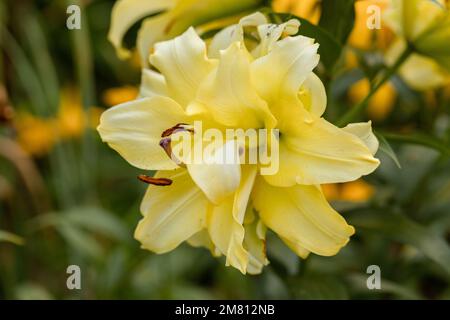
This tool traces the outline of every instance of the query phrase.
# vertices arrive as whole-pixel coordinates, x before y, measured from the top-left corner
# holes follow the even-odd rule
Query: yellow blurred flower
[[[387,6],[389,0],[359,0],[355,2],[355,22],[354,27],[348,39],[350,45],[358,49],[364,50],[385,49],[393,38],[392,32],[381,24],[380,28],[370,29],[367,24],[368,20],[373,12],[369,10],[372,6],[377,6],[380,10],[384,10]]]
[[[385,15],[385,20],[394,31],[398,35],[411,44],[417,52],[433,59],[448,71],[450,71],[450,48],[449,44],[450,34],[450,19],[449,2],[444,0],[390,0],[389,6]]]
[[[130,27],[141,19],[151,15],[154,15],[144,20],[138,34],[137,45],[143,66],[148,65],[148,56],[154,43],[160,41],[171,38],[184,32],[188,27],[200,25],[209,21],[244,12],[262,4],[263,0],[151,0],[119,0],[114,5],[111,16],[111,23],[108,38],[116,49],[119,57],[126,58],[130,56],[130,51],[122,46],[123,37]]]
[[[56,116],[48,118],[43,118],[35,116],[25,112],[18,113],[14,120],[14,124],[17,131],[17,139],[20,144],[29,154],[37,156],[42,156],[49,152],[56,143],[63,140],[80,137],[87,128],[94,128],[98,125],[100,115],[103,110],[96,107],[90,107],[88,113],[85,112],[81,103],[81,98],[79,92],[73,88],[64,88],[60,95],[60,102]]]
[[[137,88],[136,88],[132,86],[125,86],[123,87],[111,88],[104,91],[102,95],[102,99],[104,104],[109,107],[116,105],[136,99],[139,93]]]
[[[81,103],[81,98],[78,91],[72,88],[67,88],[61,92],[60,103],[55,123],[58,131],[58,138],[68,138],[77,137],[81,135],[85,128],[87,120]]]
[[[15,127],[17,131],[17,139],[19,143],[26,152],[33,155],[41,156],[49,152],[52,148],[57,138],[57,131],[54,125],[54,120],[50,119],[43,119],[35,117],[27,113],[18,113],[14,119]]]
[[[294,19],[278,25],[268,23],[266,17],[258,12],[240,20],[238,24],[224,29],[216,34],[208,47],[192,27],[172,40],[156,43],[149,60],[158,72],[144,68],[140,99],[112,107],[103,113],[98,129],[103,141],[107,143],[131,164],[143,170],[159,170],[154,177],[140,177],[150,185],[141,205],[143,217],[136,228],[135,237],[145,249],[164,254],[186,241],[205,246],[216,255],[226,255],[226,264],[235,267],[243,273],[259,274],[268,262],[265,251],[265,229],[270,228],[300,257],[306,258],[311,252],[323,256],[335,255],[347,243],[355,231],[327,202],[318,185],[353,181],[374,171],[380,163],[374,156],[379,144],[372,131],[370,122],[350,124],[344,128],[339,128],[322,118],[327,102],[326,92],[321,79],[312,72],[319,63],[318,46],[313,39],[302,36],[290,36],[298,32],[299,22]],[[196,120],[222,133],[229,129],[279,129],[279,137],[270,136],[267,143],[279,147],[278,171],[265,175],[263,163],[213,162],[208,158],[196,163],[175,160],[172,156],[172,140],[180,131],[194,136],[194,146],[188,144],[186,153],[203,152],[195,147],[205,139],[195,128]],[[247,150],[249,146],[228,138],[215,149],[214,156],[223,154],[232,149]],[[244,40],[244,27],[257,27],[257,45],[248,47]],[[259,143],[255,148],[263,148]]]
[[[450,82],[450,74],[435,61],[429,57],[415,53],[412,53],[410,57],[401,65],[398,72],[405,83],[412,88],[422,91],[429,90],[444,86]],[[385,60],[387,65],[393,65],[406,47],[405,41],[401,39],[396,39],[392,44],[385,54]]]
[[[363,180],[361,179],[358,180],[341,184],[330,184],[322,185],[322,189],[324,194],[328,201],[336,201],[359,202],[365,202],[371,199],[374,193],[374,187]]]
[[[368,106],[367,112],[371,120],[382,121],[389,115],[393,108],[397,97],[397,92],[394,85],[390,82],[386,82],[383,86],[380,87],[370,100]],[[358,81],[349,88],[348,95],[350,100],[353,104],[357,104],[361,102],[370,92],[370,84],[369,79],[365,78]]]
[[[286,13],[291,13],[297,16],[305,19],[309,21],[314,24],[316,24],[319,22],[321,14],[321,0],[274,0],[272,3],[272,7],[275,12]]]

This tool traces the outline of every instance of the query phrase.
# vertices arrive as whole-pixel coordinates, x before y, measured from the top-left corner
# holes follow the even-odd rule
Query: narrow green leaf
[[[394,214],[385,210],[382,211],[366,210],[362,211],[354,212],[347,216],[349,222],[357,228],[366,229],[388,237],[393,240],[399,241],[413,246],[420,251],[427,257],[439,265],[450,275],[450,247],[444,238],[436,234],[432,228],[428,228],[412,220],[406,216],[401,214]]]
[[[394,161],[398,168],[401,168],[401,165],[396,154],[384,136],[376,132],[374,132],[374,133],[378,139],[380,144],[379,145],[379,150],[383,152],[387,155]]]
[[[395,141],[395,142],[412,144],[421,145],[435,150],[446,156],[450,156],[450,147],[445,143],[437,138],[427,134],[423,133],[413,133],[405,135],[404,134],[388,133],[383,133],[383,136],[387,139],[391,141]]]
[[[65,216],[70,222],[93,232],[98,232],[111,238],[118,240],[130,240],[129,232],[123,223],[113,214],[100,208],[92,207],[81,207],[66,212]]]

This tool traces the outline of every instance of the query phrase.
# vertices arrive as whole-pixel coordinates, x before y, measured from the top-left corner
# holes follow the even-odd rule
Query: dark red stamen
[[[163,178],[155,178],[145,175],[139,175],[138,178],[139,180],[148,184],[159,186],[168,186],[172,184],[172,180],[171,179]]]

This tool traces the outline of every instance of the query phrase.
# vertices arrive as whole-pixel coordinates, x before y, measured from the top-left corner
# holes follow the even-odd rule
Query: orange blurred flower
[[[137,97],[139,92],[137,88],[132,86],[125,86],[121,87],[111,88],[104,91],[102,96],[102,100],[105,105],[109,107],[133,100]]]
[[[370,100],[368,106],[367,112],[370,118],[376,121],[382,121],[389,115],[392,110],[398,95],[394,85],[390,82],[386,82],[383,86],[380,87]],[[365,78],[360,80],[351,86],[348,92],[349,99],[353,104],[357,104],[363,100],[369,93],[370,89],[370,84],[369,79]]]
[[[322,190],[327,200],[332,201],[362,202],[365,202],[371,199],[375,191],[374,187],[363,180],[360,179],[355,181],[341,184],[330,184],[322,185]]]

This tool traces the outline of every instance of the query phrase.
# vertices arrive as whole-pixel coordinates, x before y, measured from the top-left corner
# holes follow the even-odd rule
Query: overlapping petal
[[[265,101],[259,97],[251,83],[250,70],[250,61],[251,57],[241,42],[234,42],[229,48],[221,52],[220,61],[216,70],[207,77],[200,87],[195,101],[188,107],[187,112],[194,115],[197,110],[209,112],[216,122],[220,123],[227,126],[246,129],[249,128],[258,128],[263,127],[272,128],[276,125],[276,120],[271,113]]]
[[[375,159],[371,151],[359,137],[336,127],[322,118],[311,121],[302,121],[300,116],[295,116],[295,111],[291,117],[284,122],[279,143],[280,156],[279,171],[273,175],[265,175],[264,177],[271,185],[286,187],[297,184],[321,184],[353,181],[374,171],[379,166],[379,160]],[[374,144],[369,147],[374,149]]]
[[[319,61],[319,55],[317,54],[318,44],[314,44],[314,40],[310,38],[302,36],[287,37],[273,45],[273,49],[266,55],[257,59],[252,63],[251,70],[252,82],[256,88],[260,96],[269,103],[270,109],[274,112],[273,108],[282,101],[294,106],[298,104],[299,98],[298,94],[302,85],[317,65]]]
[[[298,185],[287,188],[279,188],[271,186],[262,179],[257,179],[252,197],[254,206],[266,226],[275,232],[286,241],[289,246],[302,256],[307,255],[307,250],[319,255],[330,256],[335,254],[349,241],[349,237],[354,234],[354,228],[348,225],[345,221],[328,203],[324,197],[319,187],[315,186]],[[305,250],[298,250],[297,247],[300,248]]]
[[[134,0],[119,0],[113,8],[111,16],[111,26],[108,35],[108,39],[115,47],[119,56],[125,58],[129,56],[130,52],[122,46],[123,37],[129,28],[140,19],[144,17],[170,8],[175,5],[176,0],[154,0],[150,1]]]
[[[157,173],[156,177],[161,177],[170,178],[174,182],[169,186],[163,187],[153,186],[149,186],[141,205],[141,211],[144,216],[139,223],[135,232],[135,238],[141,242],[143,248],[159,253],[164,253],[172,250],[183,242],[199,232],[205,227],[207,207],[208,201],[202,192],[194,183],[185,169],[180,169],[173,172],[162,171]]]
[[[210,152],[206,152],[205,149],[202,150],[194,146],[193,151],[198,150],[203,153],[202,159],[195,159],[195,154],[192,159],[191,163],[187,164],[188,171],[194,181],[205,194],[212,203],[218,204],[235,192],[239,185],[241,180],[241,165],[239,162],[239,147],[235,140],[231,140],[218,146],[217,148],[213,145]],[[202,144],[204,141],[198,140],[195,144]]]
[[[155,44],[155,51],[150,58],[151,62],[161,73],[165,77],[170,97],[174,99],[184,107],[195,98],[196,93],[200,84],[216,65],[216,61],[209,59],[206,54],[206,46],[202,39],[197,35],[193,28],[189,28],[186,32],[172,40],[162,42]]]
[[[178,167],[167,155],[159,145],[162,132],[176,124],[185,122],[186,117],[182,108],[176,102],[169,98],[160,96],[140,99],[119,105],[105,111],[102,115],[100,120],[100,124],[97,129],[103,141],[107,143],[111,148],[115,150],[126,160],[135,167],[146,170],[167,170],[174,169]]]
[[[208,212],[208,216],[207,221],[209,234],[213,242],[220,252],[226,256],[226,263],[238,269],[243,273],[246,273],[249,261],[249,256],[248,252],[243,245],[245,232],[243,224],[249,198],[254,182],[257,170],[256,166],[244,166],[243,169],[241,182],[235,193],[223,201],[218,205],[210,206]]]

